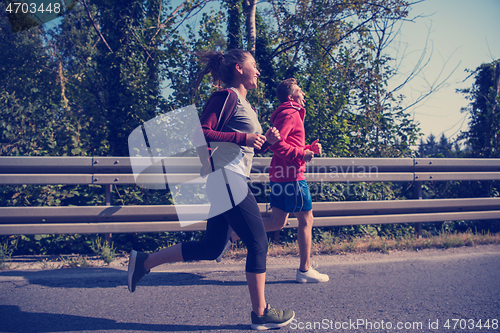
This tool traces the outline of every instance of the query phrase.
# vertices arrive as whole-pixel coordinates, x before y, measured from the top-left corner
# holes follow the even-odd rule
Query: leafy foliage
[[[469,131],[462,133],[462,138],[466,139],[467,143],[470,148],[470,155],[473,157],[492,158],[496,158],[500,157],[500,59],[488,64],[483,64],[470,74],[476,78],[472,88],[459,90],[459,92],[464,93],[471,102],[467,108],[463,108],[461,111],[469,113]]]
[[[186,105],[197,104],[198,111],[215,88],[206,76],[195,90],[201,69],[195,52],[250,46],[243,37],[245,17],[241,1],[228,0],[208,11],[206,0],[186,0],[174,9],[170,0],[131,1],[106,0],[81,0],[50,31],[39,27],[12,34],[7,19],[0,16],[0,101],[2,116],[0,122],[0,156],[128,156],[127,138],[133,129],[158,115]],[[295,76],[306,95],[306,141],[320,140],[326,157],[407,157],[416,154],[409,148],[418,141],[419,127],[401,107],[402,99],[394,97],[387,87],[388,80],[394,74],[393,61],[385,52],[394,35],[393,26],[407,17],[411,4],[402,0],[311,1],[299,0],[292,6],[288,1],[272,0],[259,6],[255,18],[257,34],[255,55],[261,74],[258,88],[247,97],[257,109],[265,131],[270,126],[269,117],[276,107],[275,88],[282,79]],[[498,112],[498,83],[495,96],[492,83],[497,76],[492,63],[477,70],[477,84],[467,92],[473,100],[469,143],[478,156],[497,156]],[[3,186],[0,190],[0,204],[4,206],[27,206],[104,205],[104,189],[99,186]],[[360,184],[358,194],[353,187],[324,187],[316,197],[317,201],[351,200],[381,200],[410,196],[412,187],[405,184]],[[23,253],[59,251],[89,251],[95,235],[39,235],[19,237],[18,250]],[[152,251],[171,243],[200,238],[202,233],[115,235],[113,241],[119,249],[130,250],[132,246]],[[115,187],[111,204],[170,204],[173,200],[167,191],[150,191],[136,187]],[[357,226],[340,228],[338,232],[380,234],[398,233],[401,226]],[[445,157],[455,154],[449,146],[437,153],[422,145],[424,154],[441,154]],[[456,189],[450,187],[428,190],[449,195]],[[482,136],[486,124],[492,125],[487,138]],[[264,193],[257,200],[267,200]],[[487,149],[477,149],[487,143]]]

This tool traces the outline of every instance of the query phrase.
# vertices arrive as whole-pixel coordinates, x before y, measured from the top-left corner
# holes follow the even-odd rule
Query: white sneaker
[[[231,238],[230,237],[227,241],[225,246],[223,250],[220,255],[216,258],[216,262],[221,262],[224,254],[231,248],[232,244]]]
[[[325,282],[329,281],[329,277],[328,275],[319,273],[319,272],[312,268],[311,268],[306,272],[302,272],[298,269],[297,268],[296,280],[297,282],[302,283],[312,283]]]

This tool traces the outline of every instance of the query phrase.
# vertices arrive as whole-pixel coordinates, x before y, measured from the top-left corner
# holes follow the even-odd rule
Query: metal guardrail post
[[[112,184],[106,184],[105,187],[105,202],[106,206],[110,206],[111,204],[111,198]],[[108,245],[111,245],[112,234],[111,233],[107,233],[104,235],[105,241]]]
[[[422,200],[422,181],[415,181],[414,184],[414,199]],[[417,238],[419,238],[423,235],[421,235],[422,229],[422,222],[418,222],[416,223],[415,224],[415,234]]]

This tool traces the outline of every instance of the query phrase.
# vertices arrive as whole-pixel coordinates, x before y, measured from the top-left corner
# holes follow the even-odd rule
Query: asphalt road
[[[292,308],[296,313],[296,318],[283,332],[500,332],[500,245],[492,245],[470,248],[384,254],[366,254],[338,256],[314,256],[319,271],[330,274],[330,282],[321,284],[300,284],[293,282],[298,259],[294,257],[269,258],[266,291],[267,302],[278,308]],[[126,267],[45,270],[41,271],[13,270],[0,272],[0,332],[252,332],[249,328],[251,307],[244,275],[244,261],[225,260],[221,263],[185,263],[160,266],[142,280],[135,293],[129,293],[126,286]]]

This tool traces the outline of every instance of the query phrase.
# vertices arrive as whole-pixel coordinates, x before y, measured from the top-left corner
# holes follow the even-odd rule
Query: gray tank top
[[[234,114],[221,131],[227,132],[256,133],[261,135],[263,131],[258,119],[258,114],[253,109],[248,101],[240,96],[236,89],[231,88],[238,96],[238,101],[235,114]],[[237,158],[232,161],[227,161],[226,169],[236,172],[249,178],[251,170],[254,153],[254,149],[246,146],[241,146],[238,158]]]

